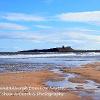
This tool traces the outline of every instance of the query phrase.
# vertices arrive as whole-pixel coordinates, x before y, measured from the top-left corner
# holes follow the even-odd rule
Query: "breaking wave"
[[[94,52],[90,53],[54,53],[40,54],[23,54],[9,55],[0,55],[0,58],[36,58],[41,57],[39,58],[44,57],[60,57],[73,56],[100,56],[100,53],[97,53]]]

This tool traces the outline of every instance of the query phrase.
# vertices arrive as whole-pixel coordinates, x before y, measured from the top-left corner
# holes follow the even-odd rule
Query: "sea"
[[[88,63],[100,62],[100,53],[97,53],[93,52],[91,53],[54,53],[38,54],[24,54],[8,55],[0,55],[0,73],[8,72],[12,72],[29,71],[33,71],[44,70],[44,69],[46,70],[59,69],[67,67],[73,68],[76,67],[82,67],[80,66]]]

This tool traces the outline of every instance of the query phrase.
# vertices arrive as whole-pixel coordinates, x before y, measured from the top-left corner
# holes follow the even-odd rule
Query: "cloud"
[[[4,29],[9,30],[27,30],[29,28],[18,24],[12,23],[2,23],[4,22],[0,23],[0,29],[3,30],[1,29],[6,30]]]
[[[32,14],[18,13],[8,13],[4,15],[3,14],[2,18],[13,21],[29,21],[27,22],[34,21],[45,21],[46,19],[44,17],[32,15]]]
[[[0,39],[16,39],[25,40],[41,43],[41,42],[46,43],[57,44],[61,45],[60,44],[62,45],[67,44],[72,45],[76,44],[78,47],[79,43],[81,46],[86,45],[91,45],[92,48],[91,42],[92,44],[93,42],[96,46],[98,44],[99,46],[100,42],[100,34],[99,36],[100,31],[92,30],[80,29],[74,30],[76,29],[69,29],[71,30],[67,29],[69,30],[51,30],[47,31],[49,30],[45,31],[44,30],[40,31],[34,31],[28,32],[30,31],[24,32],[0,32]],[[87,43],[89,44],[86,44]]]
[[[64,21],[77,22],[83,22],[88,23],[92,23],[96,24],[96,23],[100,25],[100,11],[89,11],[87,12],[78,12],[66,13],[62,13],[56,16],[59,20]]]
[[[75,12],[63,13],[52,16],[45,16],[47,17],[32,15],[34,14],[20,13],[8,13],[1,15],[1,18],[11,21],[23,21],[30,22],[37,21],[35,22],[46,21],[56,21],[56,22],[60,20],[60,21],[64,21],[67,22],[65,21],[70,22],[78,22],[92,24],[100,25],[100,11],[90,11],[86,12]],[[41,25],[40,27],[42,28]]]
[[[30,32],[26,31],[28,32],[24,31],[26,32],[21,32],[17,31],[17,32],[12,31],[4,32],[0,31],[0,39],[11,39],[18,40],[16,39],[23,40],[36,41],[40,41],[45,38],[43,37],[45,36],[43,36],[36,32]]]
[[[52,28],[51,26],[43,25],[35,25],[35,27],[43,29],[47,29]]]
[[[83,41],[87,41],[96,42],[100,42],[100,35],[96,34],[96,35],[94,34],[98,32],[93,30],[92,32],[92,30],[90,31],[86,30],[88,31],[82,30],[75,30],[77,31],[73,30],[75,31],[69,31],[67,35],[70,39],[80,40]],[[100,31],[99,30],[99,32],[100,32]]]

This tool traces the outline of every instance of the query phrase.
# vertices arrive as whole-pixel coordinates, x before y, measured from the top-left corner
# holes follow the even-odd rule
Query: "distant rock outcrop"
[[[51,52],[49,53],[56,53],[54,52],[59,53],[63,53],[61,52],[67,53],[65,52],[69,53],[67,52],[80,53],[87,53],[91,52],[100,53],[100,50],[76,50],[69,46],[65,47],[66,46],[61,46],[63,47],[59,47],[47,49],[40,49],[26,50],[14,52],[0,52],[0,55],[10,55],[23,54],[43,54]]]
[[[62,47],[53,48],[47,49],[40,49],[42,50],[36,49],[32,50],[20,51],[18,52],[70,52],[75,50],[70,47],[71,46],[66,47],[62,46]]]
[[[57,48],[59,52],[63,52],[71,51],[75,50],[70,47],[71,46],[66,47],[62,46],[63,47]]]

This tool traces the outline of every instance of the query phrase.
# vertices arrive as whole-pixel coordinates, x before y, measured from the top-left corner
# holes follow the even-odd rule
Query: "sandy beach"
[[[0,3],[0,100],[100,100],[100,27],[100,0],[1,0]]]
[[[14,86],[19,87],[25,87],[23,86],[31,87],[42,88],[46,85],[44,85],[44,81],[50,78],[59,78],[59,75],[53,73],[49,71],[40,71],[36,72],[24,72],[16,73],[0,74],[0,87],[12,87]],[[47,96],[49,95],[45,96],[13,96],[15,95],[7,96],[2,96],[1,94],[0,99],[3,100],[19,100],[17,99],[22,100],[41,100],[41,97],[44,100],[52,100],[50,99],[57,100],[55,99],[60,100],[66,100],[66,97],[69,100],[79,100],[80,98],[80,97],[71,92],[62,92],[65,94],[62,96]],[[59,90],[55,91],[48,89],[41,89],[37,90],[33,90],[32,92],[37,93],[39,92],[44,93],[50,93],[48,92],[52,93],[50,92],[54,93],[59,92],[57,91]],[[23,93],[27,93],[30,91],[28,90],[23,90],[19,91],[15,91],[18,93],[20,92]],[[9,92],[11,92],[10,90]],[[12,92],[13,94],[13,91]]]
[[[85,77],[85,78],[93,80],[99,83],[100,83],[100,63],[98,63],[100,62],[91,64],[81,65],[83,66],[79,68],[75,68],[69,69],[70,68],[62,70],[65,72],[74,73],[75,73]]]
[[[82,97],[78,95],[78,94],[73,91],[69,89],[65,90],[54,90],[49,88],[44,84],[46,80],[52,79],[61,80],[62,78],[62,76],[56,73],[51,72],[53,71],[44,70],[42,71],[30,72],[26,72],[10,73],[1,73],[0,76],[0,100],[19,100],[17,99],[22,100],[42,100],[40,99],[47,100],[67,100],[65,99],[70,100],[93,100],[91,96],[86,96]],[[66,73],[75,73],[81,75],[81,77],[79,78],[75,77],[77,78],[70,79],[68,80],[73,82],[76,83],[84,83],[85,78],[86,79],[90,79],[95,81],[99,83],[100,83],[100,63],[94,63],[92,64],[87,64],[79,68],[75,68],[69,69],[70,68],[63,69],[63,72]],[[31,95],[25,96],[17,96],[13,94],[9,96],[7,96],[1,94],[5,92],[18,93],[27,93],[31,92],[32,93],[54,93],[52,94],[57,93],[62,93],[62,95],[54,96],[55,95],[51,96],[46,95],[30,96]],[[40,88],[40,87],[42,88],[46,87],[46,89],[38,89],[34,90],[27,88],[28,89],[18,90],[3,90],[2,87],[18,87],[16,88],[22,87],[26,87],[24,86],[29,87],[33,87]]]

